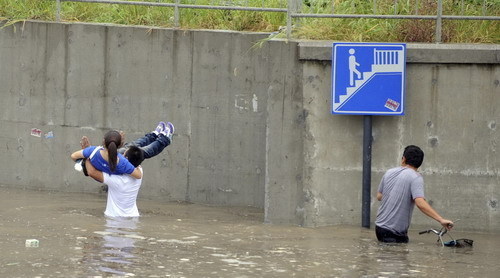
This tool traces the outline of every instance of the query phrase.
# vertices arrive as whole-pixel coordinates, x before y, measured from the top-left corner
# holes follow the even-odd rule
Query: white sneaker
[[[158,135],[162,132],[167,128],[166,124],[162,121],[160,121],[158,125],[154,131],[151,132],[154,133],[157,135]]]
[[[164,130],[165,131],[159,132],[162,134],[167,137],[171,140],[172,140],[172,137],[175,131],[175,127],[174,126],[171,122],[167,122],[166,127]]]

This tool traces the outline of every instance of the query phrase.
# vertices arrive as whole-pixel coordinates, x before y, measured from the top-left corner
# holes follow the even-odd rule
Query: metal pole
[[[371,194],[371,169],[372,151],[371,153],[372,145],[372,115],[365,115],[363,119],[363,132],[364,130],[363,139],[363,167],[362,190],[362,227],[366,228],[370,228],[370,216]]]
[[[375,0],[373,0],[373,14],[377,14],[377,1]]]
[[[61,0],[57,0],[56,3],[56,21],[59,22],[60,20],[61,5],[61,1],[60,3]]]
[[[437,43],[441,43],[442,37],[442,13],[443,11],[442,0],[438,0],[437,14],[436,23],[436,29],[435,42]]]

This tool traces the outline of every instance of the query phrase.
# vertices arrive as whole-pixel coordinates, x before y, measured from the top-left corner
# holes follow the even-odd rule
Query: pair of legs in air
[[[148,159],[157,155],[162,152],[164,148],[171,144],[173,134],[175,130],[174,125],[170,122],[165,123],[161,121],[153,132],[148,133],[144,136],[133,141],[128,143],[125,143],[123,147],[118,150],[122,154],[131,146],[136,146],[142,149],[144,153],[144,158]]]

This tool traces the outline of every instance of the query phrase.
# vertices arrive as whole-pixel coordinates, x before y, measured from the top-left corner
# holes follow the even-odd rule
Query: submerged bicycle
[[[437,242],[441,244],[444,247],[455,247],[459,248],[466,247],[472,247],[473,245],[473,240],[471,239],[464,239],[466,238],[458,239],[454,239],[446,228],[442,227],[440,230],[432,229],[426,230],[419,232],[419,234],[432,233],[436,234],[438,237]],[[443,237],[446,234],[452,239],[448,241],[443,241]]]

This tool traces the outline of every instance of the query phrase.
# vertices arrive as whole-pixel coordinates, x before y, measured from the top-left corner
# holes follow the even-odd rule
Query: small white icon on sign
[[[349,63],[350,81],[350,86],[354,86],[354,73],[356,73],[357,77],[357,79],[361,79],[361,72],[355,67],[360,66],[360,64],[356,62],[356,57],[354,56],[355,50],[351,48],[349,51],[350,56],[349,57]]]

